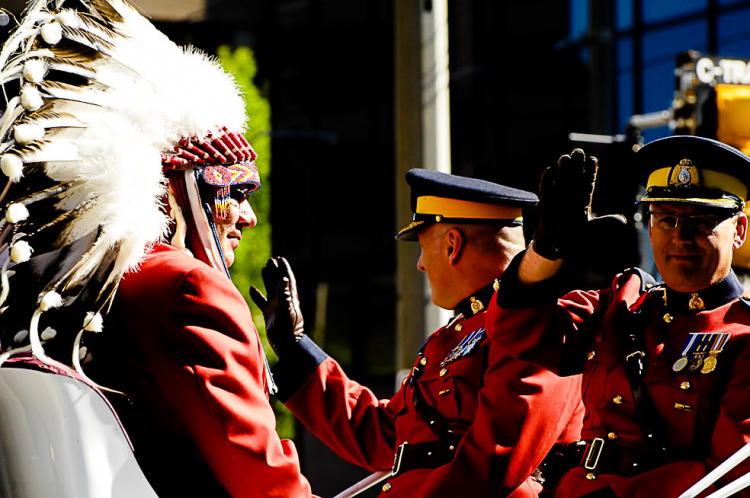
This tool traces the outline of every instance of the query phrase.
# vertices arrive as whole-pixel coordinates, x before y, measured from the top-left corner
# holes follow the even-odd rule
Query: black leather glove
[[[533,243],[534,252],[549,260],[563,259],[572,255],[585,237],[589,222],[598,221],[625,223],[625,218],[621,215],[608,215],[596,218],[591,216],[591,204],[599,162],[594,156],[587,157],[582,149],[574,149],[570,155],[564,155],[559,158],[557,165],[548,167],[542,175],[540,182],[539,220]]]
[[[282,257],[269,259],[261,271],[261,276],[268,294],[267,298],[253,285],[250,289],[250,297],[263,313],[266,327],[266,332],[268,340],[273,349],[279,357],[304,336],[304,321],[300,309],[295,277],[288,262]]]

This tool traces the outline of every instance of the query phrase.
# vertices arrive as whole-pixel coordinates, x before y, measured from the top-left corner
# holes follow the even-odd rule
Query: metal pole
[[[695,484],[679,496],[679,498],[693,498],[702,492],[727,473],[745,460],[750,456],[750,442],[745,445],[701,479]],[[747,479],[747,475],[734,482],[741,483],[742,487],[735,488],[737,490],[742,489],[748,485]]]
[[[404,227],[411,220],[410,191],[404,180],[405,173],[412,168],[419,167],[450,172],[450,143],[447,0],[424,1],[416,0],[397,0],[394,5],[395,25],[395,98],[396,167],[395,176],[397,205],[395,227]],[[396,350],[397,382],[407,374],[413,363],[416,352],[427,335],[446,322],[451,313],[440,309],[431,304],[429,287],[426,277],[415,270],[419,254],[419,244],[400,242],[396,244],[397,256],[396,288],[397,292],[397,316]]]

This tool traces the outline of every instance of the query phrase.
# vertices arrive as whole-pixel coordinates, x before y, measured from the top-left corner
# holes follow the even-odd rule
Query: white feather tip
[[[14,337],[14,342],[19,343],[20,343],[27,339],[29,335],[29,331],[27,330],[21,330],[15,334]]]
[[[6,217],[6,222],[13,224],[26,220],[29,216],[29,212],[25,205],[18,203],[14,203],[7,206]]]
[[[17,143],[21,145],[26,145],[33,142],[42,140],[44,138],[45,130],[42,126],[27,123],[18,125],[14,129],[14,138]]]
[[[51,309],[57,308],[62,305],[62,298],[60,294],[54,291],[50,291],[44,295],[40,303],[39,308],[43,313]]]
[[[100,313],[88,312],[84,321],[84,330],[94,332],[102,332],[103,328],[103,319]]]
[[[8,176],[11,182],[17,182],[23,177],[23,161],[18,156],[11,154],[6,154],[0,157],[0,170],[7,176]]]
[[[36,88],[29,86],[25,86],[21,92],[20,96],[22,106],[28,111],[35,111],[41,108],[44,102],[39,92]]]
[[[29,261],[33,252],[32,248],[27,242],[23,240],[19,240],[12,245],[10,251],[11,261],[15,263],[21,263]]]
[[[24,64],[23,69],[23,76],[26,81],[33,83],[39,83],[43,81],[46,74],[46,65],[42,60],[38,59],[31,59]]]
[[[51,45],[55,45],[61,41],[62,37],[62,28],[60,23],[56,22],[51,22],[46,24],[41,27],[41,34],[43,39],[47,44]]]
[[[67,9],[60,11],[55,17],[55,20],[59,23],[64,26],[74,27],[78,27],[78,19],[74,11]]]
[[[47,327],[41,334],[41,339],[46,341],[55,338],[57,333],[56,330],[51,328],[52,327]]]

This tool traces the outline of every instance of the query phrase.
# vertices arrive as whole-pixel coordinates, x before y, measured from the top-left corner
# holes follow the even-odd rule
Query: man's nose
[[[240,205],[239,216],[237,224],[239,226],[242,228],[250,228],[254,227],[257,223],[257,218],[252,208],[247,200],[244,200]]]
[[[417,267],[419,271],[424,272],[426,271],[425,267],[423,266],[422,259],[422,254],[421,252],[417,263]]]
[[[678,223],[677,227],[673,231],[673,239],[683,242],[690,242],[695,238],[696,232],[684,218],[678,218]]]

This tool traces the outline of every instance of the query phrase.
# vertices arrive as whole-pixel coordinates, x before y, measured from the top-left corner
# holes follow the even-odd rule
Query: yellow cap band
[[[522,220],[522,209],[519,207],[513,207],[467,201],[449,198],[445,198],[433,196],[421,196],[417,198],[416,214],[425,214],[440,215],[446,218],[481,219],[516,220]]]
[[[728,194],[738,197],[744,201],[747,199],[747,188],[740,180],[733,176],[713,170],[701,169],[700,173],[702,181],[702,187],[709,189],[719,189]],[[647,184],[647,189],[653,187],[669,187],[669,175],[672,168],[667,167],[656,170],[650,174]]]

